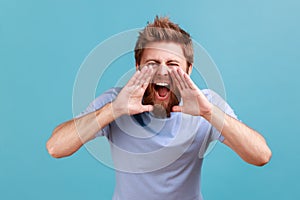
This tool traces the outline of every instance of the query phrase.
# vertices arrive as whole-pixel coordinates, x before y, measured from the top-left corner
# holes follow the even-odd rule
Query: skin
[[[201,116],[209,122],[217,129],[221,132],[225,139],[223,143],[236,152],[245,161],[253,165],[262,166],[269,162],[271,155],[271,151],[266,143],[265,139],[257,132],[244,124],[226,114],[217,107],[209,102],[202,92],[194,83],[189,76],[192,70],[192,66],[188,66],[180,45],[172,42],[154,42],[147,45],[142,56],[141,63],[137,64],[137,71],[121,91],[113,102],[107,104],[102,108],[82,117],[65,122],[55,128],[52,135],[46,145],[50,155],[57,158],[63,157],[71,155],[75,152],[86,142],[94,138],[96,133],[114,120],[123,115],[132,115],[153,110],[153,105],[142,105],[142,99],[146,89],[151,81],[160,76],[171,79],[180,93],[183,101],[183,105],[172,107],[172,112],[181,112],[196,116]],[[151,67],[153,63],[159,64],[159,67]],[[145,66],[138,70],[139,66]],[[159,101],[158,98],[153,101]]]

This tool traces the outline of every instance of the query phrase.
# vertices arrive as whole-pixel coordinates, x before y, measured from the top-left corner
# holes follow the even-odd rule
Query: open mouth
[[[170,90],[170,84],[163,82],[159,82],[154,84],[154,88],[156,92],[157,95],[156,95],[159,100],[164,100],[168,98]]]

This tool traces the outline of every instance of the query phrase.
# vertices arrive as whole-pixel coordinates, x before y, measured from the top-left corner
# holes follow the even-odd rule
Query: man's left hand
[[[201,91],[194,83],[191,79],[189,75],[186,73],[180,68],[171,71],[171,76],[181,95],[183,101],[183,105],[179,106],[174,106],[172,109],[173,112],[181,112],[192,115],[197,116],[202,116],[210,114],[210,113],[212,109],[212,105]]]

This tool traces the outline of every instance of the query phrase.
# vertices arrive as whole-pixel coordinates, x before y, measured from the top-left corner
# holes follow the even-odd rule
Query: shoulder
[[[106,91],[93,100],[88,106],[85,111],[81,112],[77,117],[94,111],[101,108],[102,107],[108,103],[113,102],[117,95],[118,95],[122,88],[116,87],[115,87]]]
[[[120,92],[122,88],[120,87],[115,87],[111,88],[106,91],[100,95],[94,100],[96,101],[100,101],[98,100],[108,98],[112,98],[114,99]]]
[[[205,95],[209,102],[210,102],[218,107],[224,112],[234,118],[237,119],[237,117],[230,105],[226,102],[226,99],[222,98],[219,94],[212,90],[208,89],[205,89],[201,90],[204,95]],[[224,95],[225,97],[225,94]]]
[[[95,107],[99,107],[100,104],[100,107],[107,103],[112,102],[117,96],[120,92],[122,88],[120,87],[114,87],[106,91],[97,97],[92,103]]]
[[[205,89],[201,90],[202,92],[210,102],[213,102],[224,101],[224,100],[219,94],[214,91],[210,89]]]

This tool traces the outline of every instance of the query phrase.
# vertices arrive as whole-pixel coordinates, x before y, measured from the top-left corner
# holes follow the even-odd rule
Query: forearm
[[[144,112],[153,110],[153,105],[142,105],[142,99],[146,89],[149,84],[154,72],[152,68],[145,66],[141,71],[137,71],[121,91],[113,102],[106,105],[100,109],[96,111],[76,119],[73,119],[58,126],[53,132],[52,136],[48,141],[46,145],[49,153],[54,157],[58,158],[68,156],[72,154],[78,150],[83,144],[90,140],[94,138],[97,132],[122,115],[132,115]]]
[[[244,160],[249,163],[254,165],[261,166],[265,164],[270,161],[271,155],[271,151],[267,145],[265,140],[259,133],[242,123],[226,114],[218,108],[216,106],[212,106],[212,109],[210,113],[204,116],[217,130],[219,130],[224,137],[225,138],[224,143],[232,149]]]
[[[110,102],[100,109],[79,118],[75,118],[60,125],[55,128],[52,135],[48,141],[46,146],[50,155],[54,157],[59,158],[71,155],[75,152],[85,143],[95,137],[96,133],[107,125],[114,120],[118,116],[114,116],[113,110]]]

